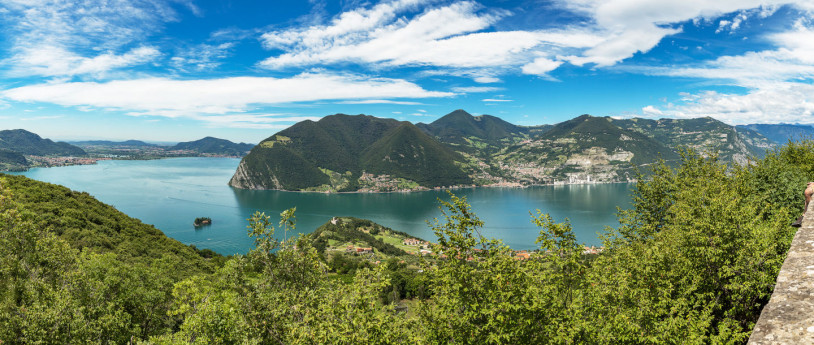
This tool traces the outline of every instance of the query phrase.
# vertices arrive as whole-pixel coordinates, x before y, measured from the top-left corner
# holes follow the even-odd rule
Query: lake
[[[426,221],[440,216],[437,198],[450,199],[445,191],[434,191],[407,193],[361,193],[333,194],[240,190],[226,185],[240,161],[234,158],[175,158],[170,159],[135,161],[100,161],[95,165],[32,169],[18,174],[42,181],[63,185],[74,190],[87,192],[103,202],[113,205],[119,210],[146,223],[155,225],[167,235],[184,243],[212,249],[222,254],[246,253],[254,244],[246,234],[247,218],[256,211],[265,212],[276,225],[279,213],[288,208],[296,206],[297,232],[310,232],[335,216],[351,216],[369,219],[388,227],[431,241],[436,239]],[[579,241],[589,245],[600,245],[597,235],[607,226],[617,226],[616,207],[629,208],[631,184],[537,186],[526,188],[479,188],[455,190],[456,195],[466,197],[473,210],[486,224],[481,232],[485,236],[499,238],[514,249],[534,249],[539,230],[532,224],[529,212],[538,209],[549,214],[558,222],[569,218]],[[192,225],[195,217],[212,217],[213,225],[196,230]]]

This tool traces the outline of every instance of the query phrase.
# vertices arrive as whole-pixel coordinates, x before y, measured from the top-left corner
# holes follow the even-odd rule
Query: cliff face
[[[235,173],[230,180],[228,184],[236,188],[257,190],[272,189],[281,189],[282,187],[279,183],[278,179],[274,176],[270,179],[266,179],[252,178],[252,177],[244,159],[239,165]],[[262,182],[269,182],[268,186]]]

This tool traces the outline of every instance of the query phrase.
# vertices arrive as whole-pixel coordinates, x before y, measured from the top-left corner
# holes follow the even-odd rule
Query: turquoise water
[[[169,236],[185,243],[211,249],[223,254],[245,253],[252,247],[252,241],[246,234],[247,219],[255,210],[264,212],[277,222],[280,211],[297,206],[297,232],[309,232],[336,216],[352,216],[369,219],[389,227],[429,240],[434,240],[434,236],[426,221],[439,216],[437,198],[449,199],[443,191],[409,193],[343,194],[303,193],[274,191],[252,191],[231,188],[227,184],[240,159],[226,158],[176,158],[170,159],[139,161],[101,161],[96,165],[33,169],[19,174],[42,181],[63,185],[75,190],[87,192],[103,202],[113,205],[120,211],[154,225]],[[606,226],[616,226],[616,207],[628,208],[630,204],[629,184],[604,184],[598,185],[542,186],[526,188],[481,188],[455,190],[457,195],[466,197],[475,212],[485,223],[482,234],[500,239],[515,249],[532,249],[539,230],[532,224],[529,212],[538,209],[550,214],[557,222],[569,217],[579,241],[591,245],[600,245],[597,234]],[[192,225],[194,218],[204,216],[212,218],[213,225],[197,230]]]

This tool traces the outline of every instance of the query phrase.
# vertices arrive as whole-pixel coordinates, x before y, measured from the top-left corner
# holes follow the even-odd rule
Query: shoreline
[[[636,183],[639,181],[618,181],[614,182],[593,182],[571,183],[558,183],[536,184],[510,186],[504,185],[461,186],[435,189],[400,191],[356,191],[333,192],[315,191],[303,191],[276,189],[255,189],[235,187],[227,184],[230,188],[247,191],[272,191],[294,193],[301,193],[305,194],[309,193],[330,195],[345,194],[386,194],[401,193],[403,194],[429,192],[436,192],[450,190],[467,189],[490,188],[521,189],[534,187],[557,186],[588,185],[628,184]]]

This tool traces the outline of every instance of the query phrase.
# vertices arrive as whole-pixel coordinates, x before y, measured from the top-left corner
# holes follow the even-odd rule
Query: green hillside
[[[444,186],[471,183],[470,178],[453,163],[464,159],[409,123],[363,115],[354,116],[339,114],[322,118],[319,122],[303,121],[268,138],[255,147],[242,161],[229,185],[241,188],[331,191],[353,191],[363,187],[375,190],[391,190],[405,188]]]
[[[461,156],[424,133],[415,125],[405,122],[388,132],[366,149],[362,156],[362,165],[366,172],[375,174],[396,176],[414,181],[422,186],[431,187],[471,184],[472,180],[453,162],[462,160]]]
[[[17,152],[24,155],[49,156],[87,156],[86,152],[80,148],[70,144],[62,142],[54,142],[49,139],[43,139],[38,135],[19,128],[14,130],[4,130],[0,131],[0,149],[5,149]]]
[[[604,148],[608,153],[625,151],[633,153],[630,162],[637,165],[654,162],[660,158],[670,161],[678,158],[673,149],[658,141],[643,135],[617,127],[607,118],[593,117],[589,115],[583,115],[574,119],[556,125],[540,136],[540,140],[544,140],[552,142],[565,142],[572,138],[574,142],[564,146],[559,154],[565,154],[569,152],[582,152],[587,149],[594,147]]]
[[[4,344],[122,344],[161,335],[179,326],[181,320],[169,313],[174,303],[173,292],[176,284],[193,276],[212,274],[227,259],[209,250],[198,250],[167,237],[159,230],[96,200],[86,193],[75,192],[61,186],[36,181],[23,177],[0,174],[0,341]]]
[[[661,159],[674,162],[679,158],[674,150],[657,141],[642,134],[622,129],[614,125],[608,118],[603,118],[583,115],[554,126],[535,139],[508,147],[495,156],[495,160],[505,167],[512,178],[530,183],[565,181],[603,182],[626,181],[633,177],[632,172],[634,167],[649,164]],[[536,167],[536,169],[522,169],[522,167]]]
[[[484,150],[497,149],[501,147],[527,137],[531,131],[531,128],[514,125],[497,117],[487,115],[473,116],[460,108],[436,120],[429,124],[419,123],[418,127],[437,138],[442,142],[452,145],[457,149],[472,152],[480,152]]]
[[[411,235],[388,228],[369,220],[350,217],[341,217],[325,223],[306,236],[317,250],[323,253],[332,250],[336,252],[345,251],[347,247],[371,247],[375,253],[379,253],[385,256],[400,256],[409,255],[404,249],[411,249],[415,252],[415,248],[408,248],[401,243],[404,239],[415,238]]]
[[[231,156],[243,156],[252,149],[254,145],[243,143],[235,143],[228,140],[211,137],[207,137],[194,141],[179,143],[167,149],[170,150],[190,150],[200,154],[222,155]]]
[[[702,150],[717,151],[723,160],[745,163],[749,157],[760,157],[774,144],[758,133],[747,129],[738,130],[734,127],[709,117],[691,119],[665,119],[655,120],[638,118],[619,120],[611,120],[613,124],[621,128],[644,134],[673,148],[681,146]]]
[[[76,192],[62,186],[41,182],[21,176],[0,174],[3,190],[9,192],[15,202],[27,211],[33,225],[39,229],[46,229],[64,240],[77,250],[89,250],[96,253],[113,253],[124,262],[141,263],[148,263],[159,259],[170,260],[177,269],[180,276],[186,276],[192,273],[208,272],[212,271],[212,265],[199,255],[194,249],[166,236],[152,225],[144,224],[139,220],[128,216],[109,205],[100,202],[85,192]]]
[[[6,149],[0,149],[0,171],[8,171],[21,170],[25,169],[28,165],[28,161],[23,155],[18,152]]]

